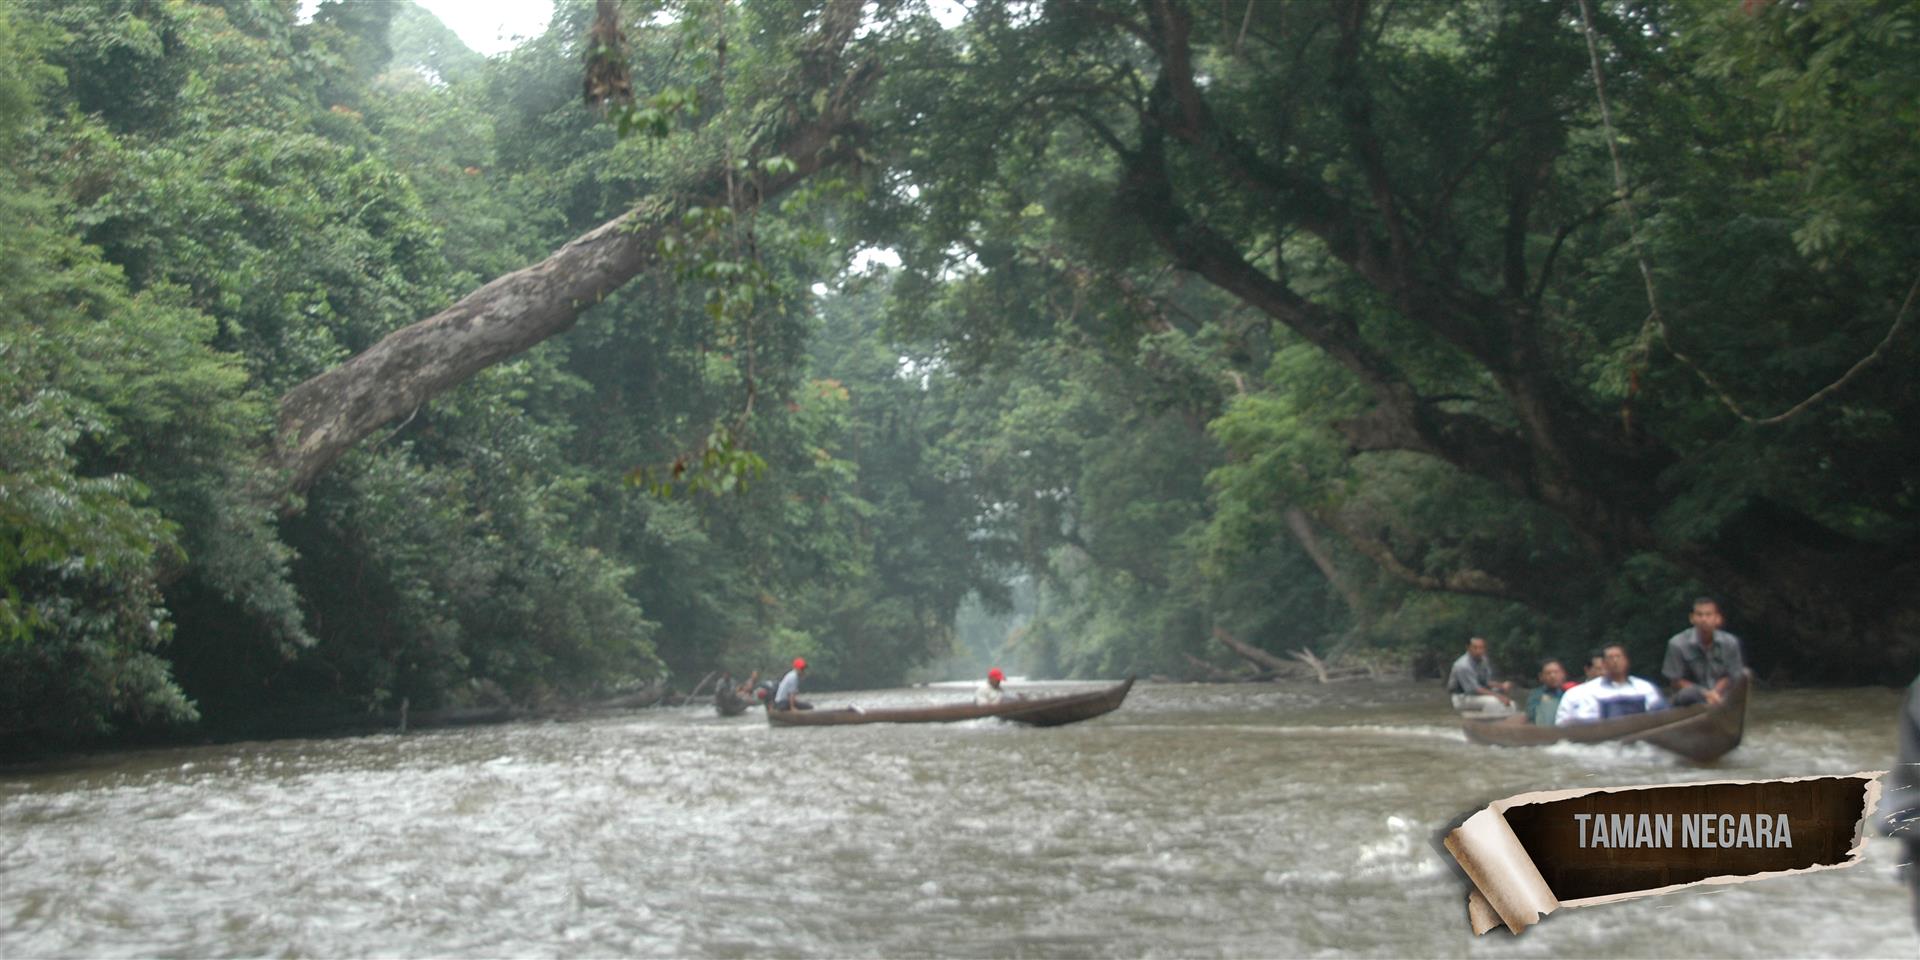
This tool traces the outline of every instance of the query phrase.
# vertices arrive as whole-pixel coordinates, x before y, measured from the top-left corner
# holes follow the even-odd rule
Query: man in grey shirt
[[[1740,640],[1733,634],[1720,630],[1723,619],[1717,600],[1701,596],[1694,601],[1690,618],[1693,627],[1670,638],[1662,672],[1675,691],[1671,701],[1675,708],[1698,703],[1719,704],[1732,683],[1744,670]]]
[[[1510,684],[1493,682],[1491,664],[1487,657],[1487,645],[1484,639],[1476,636],[1470,639],[1466,652],[1454,662],[1448,680],[1447,689],[1455,709],[1467,716],[1494,717],[1510,715],[1513,711],[1512,702],[1506,691]]]

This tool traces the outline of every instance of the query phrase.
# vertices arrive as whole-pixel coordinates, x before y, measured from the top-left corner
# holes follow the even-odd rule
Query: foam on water
[[[1759,715],[1742,750],[1712,768],[1691,767],[1649,747],[1608,745],[1495,750],[1467,743],[1432,689],[1351,683],[1332,687],[1139,687],[1121,712],[1087,724],[1040,731],[1003,723],[772,730],[756,715],[723,721],[691,708],[586,721],[123,754],[0,779],[0,956],[107,957],[167,955],[482,956],[1448,956],[1896,955],[1914,950],[1903,893],[1888,874],[1893,842],[1871,841],[1868,867],[1563,913],[1519,938],[1466,934],[1461,879],[1435,842],[1450,822],[1496,798],[1533,789],[1877,770],[1891,752],[1891,699],[1853,690],[1785,695]],[[833,696],[881,705],[951,701],[960,691],[910,690]],[[1817,726],[1789,722],[1800,707],[1826,718]]]

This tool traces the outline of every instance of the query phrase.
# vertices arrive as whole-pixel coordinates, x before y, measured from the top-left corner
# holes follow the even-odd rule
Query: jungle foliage
[[[887,685],[925,664],[1003,663],[1038,675],[1211,675],[1230,666],[1219,633],[1267,648],[1420,660],[1480,632],[1513,662],[1624,640],[1646,668],[1696,592],[1719,594],[1763,674],[1825,680],[1906,680],[1920,623],[1913,293],[1920,281],[1920,7],[1911,2],[1691,4],[1651,0],[969,3],[963,16],[921,3],[617,3],[617,38],[587,4],[560,4],[546,33],[488,60],[412,4],[329,0],[304,21],[292,0],[0,5],[0,469],[0,737],[9,749],[121,735],[306,731],[393,709],[573,700],[808,656],[814,684]],[[585,305],[570,328],[395,416],[293,494],[275,464],[282,397],[499,278],[635,210],[662,224],[650,269]],[[777,152],[829,105],[857,104],[857,124],[808,157]],[[689,208],[686,191],[717,181],[721,201]],[[866,20],[819,45],[850,10]]]

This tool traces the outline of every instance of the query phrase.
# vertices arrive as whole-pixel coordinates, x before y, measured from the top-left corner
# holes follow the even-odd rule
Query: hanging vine
[[[1650,360],[1653,340],[1656,336],[1663,347],[1701,380],[1731,412],[1743,421],[1760,427],[1783,423],[1838,392],[1861,373],[1882,359],[1908,322],[1916,295],[1920,295],[1920,277],[1916,278],[1886,335],[1873,349],[1835,380],[1778,414],[1761,418],[1746,411],[1721,383],[1692,358],[1673,345],[1660,305],[1657,286],[1641,234],[1640,225],[1634,208],[1608,100],[1590,0],[1579,0],[1594,85],[1614,177],[1615,197],[1628,223],[1630,244],[1645,285],[1649,311],[1630,356],[1632,360],[1628,378],[1628,395],[1622,409],[1623,424],[1630,433],[1632,426],[1632,401],[1637,393],[1643,371]]]

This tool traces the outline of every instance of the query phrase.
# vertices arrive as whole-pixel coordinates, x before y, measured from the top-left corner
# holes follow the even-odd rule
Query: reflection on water
[[[1882,690],[1759,692],[1744,747],[1712,768],[1691,767],[1644,745],[1500,750],[1465,743],[1433,683],[1245,686],[1139,686],[1119,713],[1082,725],[1041,731],[986,721],[947,725],[770,730],[756,714],[725,721],[700,708],[643,712],[617,718],[325,741],[255,743],[105,756],[0,778],[0,956],[624,956],[1261,956],[1319,954],[1487,956],[1898,956],[1916,952],[1904,892],[1892,875],[1898,846],[1875,839],[1856,868],[1560,913],[1521,937],[1467,934],[1463,883],[1435,841],[1440,828],[1493,799],[1531,789],[1858,772],[1890,763],[1898,693]],[[935,689],[860,695],[863,705],[923,703],[965,697],[965,690]]]

